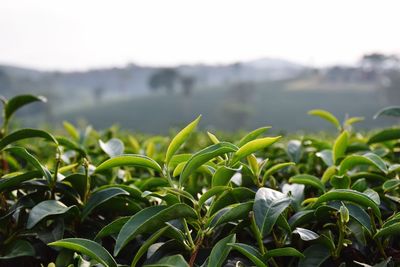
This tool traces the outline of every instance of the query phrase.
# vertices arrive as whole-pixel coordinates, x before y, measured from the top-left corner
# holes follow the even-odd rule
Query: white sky
[[[33,67],[43,69],[58,69],[62,70],[85,69],[92,67],[121,66],[131,62],[143,64],[168,65],[183,63],[223,63],[267,57],[282,58],[317,66],[338,63],[353,63],[364,53],[378,51],[390,53],[400,53],[400,0],[369,0],[260,0],[226,0],[145,0],[139,1],[125,0],[0,0],[0,63]]]

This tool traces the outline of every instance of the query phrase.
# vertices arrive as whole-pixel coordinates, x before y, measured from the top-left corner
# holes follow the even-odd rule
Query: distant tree
[[[191,76],[180,76],[180,81],[182,89],[182,91],[183,95],[187,97],[192,95],[192,94],[196,81],[195,77]]]
[[[161,88],[164,88],[168,93],[172,93],[174,91],[175,85],[178,80],[179,76],[179,74],[175,68],[163,68],[158,71],[157,71],[151,76],[150,77],[148,82],[149,84],[150,89],[156,91]]]

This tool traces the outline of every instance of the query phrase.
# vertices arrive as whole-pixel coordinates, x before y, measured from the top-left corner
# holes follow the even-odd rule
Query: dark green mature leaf
[[[367,143],[369,144],[373,144],[378,143],[389,141],[400,139],[400,128],[393,128],[389,129],[385,129],[381,131],[370,137],[370,138]]]
[[[36,129],[22,129],[14,132],[6,136],[0,140],[0,150],[2,150],[8,145],[14,142],[30,138],[43,138],[54,143],[58,146],[58,142],[53,135],[45,131]]]
[[[339,158],[343,157],[345,154],[348,142],[349,135],[347,131],[343,131],[337,138],[334,143],[332,151],[333,161],[335,163],[337,162]]]
[[[265,148],[271,145],[277,141],[282,137],[280,136],[276,136],[278,137],[267,137],[254,140],[247,143],[240,147],[235,153],[233,157],[232,162],[234,163],[247,156],[257,151]]]
[[[380,110],[375,114],[373,118],[375,119],[379,117],[384,116],[400,117],[400,106],[388,106],[390,107],[386,107]]]
[[[263,237],[269,234],[273,227],[280,214],[290,205],[291,199],[286,195],[278,191],[268,188],[260,188],[257,192],[255,198],[253,209],[256,223]]]
[[[18,174],[14,176],[3,176],[0,180],[0,192],[6,191],[6,190],[15,188],[16,187],[22,183],[22,182],[30,180],[34,178],[40,178],[43,176],[42,172],[38,171],[34,170],[36,171],[30,171],[22,174]]]
[[[132,260],[131,267],[135,267],[139,261],[140,259],[146,252],[153,243],[159,239],[170,226],[166,226],[155,232],[152,236],[147,239],[136,253],[134,259]]]
[[[374,239],[382,237],[392,236],[396,235],[400,235],[400,222],[398,222],[387,226],[379,230],[378,231],[374,236]]]
[[[257,129],[252,131],[243,137],[238,143],[238,147],[241,147],[247,143],[251,141],[252,141],[258,137],[262,134],[266,132],[266,131],[272,127],[268,126],[265,126],[267,127],[261,127]]]
[[[59,145],[71,150],[74,150],[78,152],[83,156],[86,156],[87,153],[83,147],[79,144],[64,137],[60,136],[57,136],[55,137]]]
[[[227,245],[230,243],[235,243],[236,241],[236,234],[232,234],[218,241],[214,246],[212,250],[208,259],[208,267],[221,267],[225,261],[232,247]]]
[[[381,217],[381,213],[379,207],[370,197],[363,193],[354,190],[348,189],[334,189],[319,197],[315,203],[314,202],[314,207],[317,207],[322,203],[330,201],[350,201],[365,207],[371,207],[376,216]]]
[[[210,198],[222,192],[224,192],[232,189],[231,187],[225,186],[216,186],[212,188],[204,193],[200,198],[198,202],[198,204],[200,207]]]
[[[59,215],[64,214],[68,212],[73,209],[74,209],[78,210],[76,206],[72,206],[68,207],[61,202],[60,201],[52,200],[46,200],[41,202],[32,208],[32,209],[29,213],[29,215],[27,223],[27,228],[30,229],[32,228],[38,223],[45,218],[52,215]]]
[[[329,122],[334,125],[337,129],[339,129],[341,128],[339,120],[331,113],[325,110],[319,109],[313,109],[315,110],[311,110],[307,113],[310,115],[317,116]]]
[[[290,218],[288,222],[292,229],[300,225],[302,225],[309,222],[315,218],[314,210],[301,210],[303,211],[299,211],[296,213],[291,217]]]
[[[189,265],[185,260],[182,255],[171,255],[173,256],[168,256],[163,258],[156,263],[154,264],[147,264],[142,267],[189,267]]]
[[[213,214],[217,211],[229,205],[236,203],[240,203],[247,202],[253,200],[255,196],[255,192],[252,190],[248,188],[244,187],[235,187],[237,188],[232,188],[231,190],[223,192],[218,198],[213,201],[210,207],[209,213],[212,215]]]
[[[37,170],[41,172],[48,182],[51,183],[53,179],[53,178],[50,172],[47,168],[40,164],[40,162],[31,154],[25,149],[21,147],[10,147],[6,149],[5,150],[5,151],[10,152],[24,159],[34,166]]]
[[[251,246],[246,244],[240,243],[228,243],[228,246],[230,246],[234,249],[238,251],[249,259],[258,267],[265,267],[269,266],[265,263],[265,261],[263,257],[259,252],[258,250]]]
[[[343,175],[339,176],[335,175],[331,177],[330,182],[332,186],[336,189],[347,189],[349,188],[351,183],[351,179],[346,175]]]
[[[113,138],[104,143],[102,140],[99,140],[99,144],[101,148],[109,157],[113,157],[122,155],[124,151],[124,145],[122,141],[120,139],[116,138]]]
[[[222,166],[217,169],[212,178],[212,183],[211,187],[220,186],[227,186],[232,177],[238,170],[236,169],[231,168],[224,166]]]
[[[197,216],[196,212],[192,208],[185,204],[178,203],[171,206],[159,205],[161,206],[154,206],[146,208],[132,216],[125,224],[122,228],[118,235],[116,243],[114,250],[114,255],[118,255],[118,254],[124,246],[136,236],[142,233],[155,230],[164,225],[164,223],[174,219],[181,218],[196,218]]]
[[[354,219],[358,222],[370,232],[368,233],[372,233],[372,229],[370,217],[367,212],[360,207],[356,205],[349,204],[345,204],[345,207],[348,209],[350,217]],[[333,208],[338,211],[343,204],[338,202],[334,202],[328,205],[328,206]]]
[[[212,145],[203,149],[196,153],[189,159],[184,167],[179,179],[180,185],[183,185],[186,181],[191,173],[195,171],[198,168],[205,163],[216,157],[230,152],[234,152],[238,149],[236,146],[230,143],[226,142],[220,142],[220,143]]]
[[[172,157],[181,146],[187,139],[196,127],[201,119],[201,115],[200,115],[177,134],[172,140],[167,150],[165,160],[166,164],[168,165]]]
[[[68,238],[47,244],[51,246],[61,247],[76,251],[85,255],[86,255],[100,263],[106,267],[117,267],[117,263],[107,250],[97,243],[93,241],[87,239],[79,238]]]
[[[20,108],[30,103],[39,101],[43,102],[47,102],[47,99],[43,96],[23,95],[19,95],[14,97],[7,101],[5,108],[5,119],[9,120],[12,115]]]
[[[395,179],[391,179],[387,181],[382,185],[382,189],[385,191],[389,191],[394,189],[400,186],[400,179],[394,178]]]
[[[107,160],[102,163],[96,168],[96,172],[98,172],[115,167],[128,166],[134,166],[153,169],[159,172],[163,172],[160,166],[157,162],[150,158],[149,157],[137,154],[127,154],[123,155],[117,156]]]
[[[90,212],[98,206],[107,201],[117,196],[122,195],[129,195],[129,193],[123,189],[122,188],[114,187],[110,187],[112,188],[108,188],[98,191],[91,195],[88,201],[82,211],[81,218],[81,220],[84,220],[90,213]]]
[[[322,265],[330,256],[330,252],[328,248],[323,245],[319,244],[316,244],[309,247],[303,252],[304,258],[302,258],[299,262],[299,267],[318,267]]]
[[[288,257],[297,257],[304,258],[304,255],[296,249],[291,247],[283,247],[285,248],[281,248],[273,249],[268,251],[263,255],[264,259],[269,260],[270,258],[277,257],[283,257],[281,256]]]
[[[343,175],[344,174],[349,170],[359,165],[368,165],[373,166],[380,170],[381,171],[386,174],[388,173],[388,170],[386,165],[382,158],[372,153],[367,153],[363,155],[351,155],[346,157],[341,163],[339,169],[339,175]]]
[[[242,219],[247,219],[249,213],[252,209],[253,205],[253,201],[249,201],[249,202],[233,204],[222,209],[215,213],[209,220],[206,225],[208,228],[208,226],[215,227],[224,223],[237,221],[238,220]]]
[[[289,183],[294,183],[308,185],[312,186],[322,191],[323,192],[325,192],[325,187],[321,180],[316,177],[312,175],[304,174],[299,174],[294,176],[289,179]]]
[[[117,219],[105,226],[98,232],[94,239],[94,240],[98,240],[104,237],[114,234],[118,233],[126,222],[130,219],[130,216],[125,216]]]
[[[19,257],[27,257],[25,256],[34,257],[35,255],[35,250],[34,248],[28,241],[24,240],[17,240],[12,243],[4,248],[4,252],[1,254],[0,259],[11,259]]]

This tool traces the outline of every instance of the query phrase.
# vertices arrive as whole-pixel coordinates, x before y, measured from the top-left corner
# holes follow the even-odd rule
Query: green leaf
[[[348,189],[334,189],[319,197],[315,203],[314,202],[314,207],[317,207],[322,203],[330,201],[350,201],[365,207],[371,207],[373,211],[379,218],[381,217],[381,213],[379,207],[370,197],[363,193],[354,190]]]
[[[93,241],[87,239],[79,238],[68,238],[47,244],[50,246],[53,246],[65,248],[76,251],[83,254],[88,256],[106,267],[117,267],[117,263],[107,250],[97,243]]]
[[[382,237],[384,237],[398,235],[400,234],[400,222],[398,222],[392,224],[377,231],[378,232],[374,235],[374,239]]]
[[[95,241],[107,236],[118,233],[126,222],[130,219],[130,216],[125,216],[117,219],[105,226],[98,232],[94,239]]]
[[[305,241],[309,241],[314,240],[319,238],[319,235],[313,231],[303,228],[298,227],[292,232],[298,234],[299,234],[300,238]]]
[[[40,164],[40,162],[31,154],[25,149],[21,147],[10,147],[6,149],[5,150],[5,151],[10,152],[24,159],[31,164],[39,171],[40,171],[45,178],[50,184],[52,182],[53,178],[50,172],[47,168]]]
[[[293,162],[284,162],[286,163],[282,163],[276,164],[271,167],[267,170],[265,172],[263,176],[264,177],[266,177],[262,180],[265,180],[266,182],[266,178],[267,178],[273,174],[279,171],[280,170],[290,166],[294,166],[296,164]]]
[[[285,248],[281,248],[273,249],[268,251],[263,255],[264,259],[268,260],[274,257],[297,257],[304,258],[304,255],[300,252],[294,248],[290,247],[283,247]]]
[[[122,155],[124,151],[124,145],[122,141],[120,139],[116,138],[113,138],[104,143],[102,140],[99,140],[99,144],[102,150],[110,157],[114,157]]]
[[[54,143],[58,146],[58,141],[52,135],[45,131],[34,129],[22,129],[14,132],[6,136],[0,140],[0,150],[2,150],[8,145],[14,142],[25,139],[32,138],[43,138]]]
[[[34,247],[27,241],[25,240],[16,240],[9,245],[4,248],[4,251],[0,257],[0,259],[7,260],[7,259],[11,259],[19,257],[34,257],[36,254]]]
[[[303,252],[304,258],[300,259],[298,266],[299,267],[318,267],[322,265],[330,256],[330,252],[328,248],[323,245],[319,244],[316,244],[309,247]]]
[[[394,179],[391,179],[383,183],[385,184],[382,185],[382,189],[386,192],[394,189],[400,186],[400,179],[396,178],[392,178]]]
[[[389,141],[396,140],[400,139],[400,128],[392,128],[390,129],[385,129],[381,131],[370,137],[370,138],[367,143],[369,144],[373,144],[378,143]]]
[[[276,136],[278,137],[268,137],[254,140],[247,143],[240,147],[235,153],[232,160],[232,164],[238,161],[242,158],[246,157],[251,154],[257,151],[265,148],[271,145],[277,141],[282,137],[280,136]]]
[[[373,166],[380,170],[381,171],[386,174],[389,172],[385,163],[380,157],[375,154],[371,153],[367,153],[363,155],[351,155],[346,157],[341,163],[339,169],[339,175],[343,175],[344,174],[349,170],[359,165],[368,165]]]
[[[41,178],[43,174],[39,171],[30,171],[25,173],[16,175],[11,177],[3,176],[0,180],[0,193],[6,190],[11,189],[21,184],[22,182],[30,180],[34,178]]]
[[[98,166],[95,171],[98,172],[115,167],[128,166],[134,166],[153,169],[159,172],[163,172],[160,166],[157,162],[150,158],[149,157],[137,154],[124,154],[126,155],[122,155],[114,157],[105,161]]]
[[[278,191],[268,188],[261,188],[257,191],[253,208],[256,223],[263,237],[270,233],[275,223],[279,216],[291,203],[291,199],[286,195]]]
[[[227,245],[227,244],[236,242],[236,234],[232,234],[218,241],[214,246],[211,252],[208,261],[208,265],[206,266],[213,267],[221,267],[225,261],[232,247]]]
[[[200,207],[210,198],[222,192],[227,191],[232,189],[231,187],[225,186],[217,186],[215,187],[214,187],[205,192],[200,198],[198,202],[198,204]]]
[[[228,246],[230,246],[234,249],[238,251],[245,256],[250,260],[258,267],[266,267],[268,266],[265,262],[264,264],[264,259],[262,255],[260,254],[258,250],[251,246],[246,244],[240,243],[228,243]]]
[[[294,176],[289,179],[289,183],[294,183],[308,185],[316,188],[322,191],[323,192],[325,192],[325,187],[321,180],[316,177],[312,175],[304,174],[299,174]]]
[[[226,142],[220,142],[220,143],[209,146],[203,149],[191,156],[191,157],[187,162],[180,176],[179,183],[181,186],[185,183],[191,173],[193,172],[202,165],[207,162],[216,157],[227,153],[236,151],[237,147],[230,143]]]
[[[168,256],[163,258],[156,263],[154,264],[147,264],[142,267],[189,267],[189,265],[185,260],[182,255],[171,255],[173,256]]]
[[[339,120],[331,113],[325,110],[319,109],[313,109],[315,110],[311,110],[307,113],[310,115],[317,116],[329,122],[334,125],[337,129],[339,129],[341,128]]]
[[[68,207],[61,202],[60,201],[52,200],[46,200],[41,202],[32,208],[33,209],[29,212],[29,216],[27,222],[27,229],[31,229],[32,228],[38,223],[45,218],[52,215],[59,215],[64,214],[68,212],[73,209],[74,209],[78,210],[76,206],[72,206]]]
[[[248,218],[248,214],[252,209],[254,201],[248,201],[250,202],[232,204],[220,210],[213,215],[208,221],[206,225],[208,228],[208,226],[215,227],[224,223],[237,221],[238,220],[244,220]]]
[[[161,206],[152,206],[144,209],[132,216],[125,224],[122,228],[118,235],[114,250],[114,255],[118,255],[122,248],[132,240],[136,236],[140,234],[158,229],[164,225],[164,223],[174,219],[181,218],[190,218],[188,217],[196,218],[197,216],[196,212],[190,207],[188,205],[179,203],[171,206],[159,205]]]
[[[351,182],[350,178],[346,175],[339,176],[335,175],[331,177],[330,182],[332,186],[336,189],[348,189],[350,186]]]
[[[12,115],[21,107],[33,102],[39,101],[43,102],[47,102],[46,98],[42,96],[24,95],[18,95],[7,101],[5,108],[5,120],[9,120]]]
[[[365,120],[364,119],[363,117],[352,117],[347,119],[346,119],[344,123],[344,126],[347,127],[351,126],[351,125]]]
[[[333,161],[333,163],[337,163],[338,159],[344,156],[347,148],[349,135],[347,131],[343,131],[337,138],[334,143],[332,151]]]
[[[388,106],[390,107],[386,107],[380,110],[375,114],[373,118],[375,119],[379,117],[384,116],[400,117],[400,106]]]
[[[366,211],[365,211],[360,207],[356,205],[349,204],[345,204],[345,207],[348,209],[350,217],[357,221],[359,223],[366,229],[371,233],[372,233],[372,229],[370,217]],[[339,210],[342,205],[342,204],[338,202],[334,202],[328,205],[328,206],[333,208],[337,211],[339,211]]]
[[[81,218],[82,222],[90,213],[90,212],[98,206],[107,201],[117,196],[122,195],[129,195],[129,193],[123,189],[121,188],[115,187],[111,187],[113,188],[107,188],[103,190],[98,191],[91,195],[88,201],[82,211]]]
[[[135,267],[139,261],[140,259],[146,252],[153,243],[159,239],[170,226],[166,226],[157,231],[151,236],[147,239],[136,253],[134,259],[132,260],[131,267]]]
[[[57,136],[55,137],[58,142],[59,145],[71,150],[74,150],[78,152],[85,158],[87,153],[83,147],[75,142],[71,141],[71,140],[61,136]]]
[[[252,131],[246,135],[239,141],[238,146],[239,147],[241,147],[247,143],[254,140],[255,139],[264,133],[269,129],[272,128],[269,126],[265,126],[267,127],[261,127],[257,129]]]
[[[79,131],[75,128],[75,126],[67,121],[63,121],[63,124],[64,128],[68,133],[75,141],[79,141],[80,139],[80,135]]]
[[[212,183],[211,187],[221,186],[225,186],[229,184],[229,182],[234,174],[239,170],[237,169],[235,169],[224,166],[222,166],[217,169],[212,178]]]
[[[200,115],[177,134],[172,140],[169,146],[168,147],[166,154],[165,161],[167,165],[171,159],[171,158],[186,140],[196,127],[201,119],[201,115]]]

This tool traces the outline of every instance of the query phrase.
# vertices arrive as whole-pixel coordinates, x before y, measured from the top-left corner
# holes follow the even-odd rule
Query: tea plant
[[[171,139],[161,136],[145,137],[131,135],[113,128],[100,133],[91,128],[79,129],[65,121],[64,127],[69,136],[60,136],[38,129],[9,130],[10,120],[16,110],[34,101],[45,101],[42,97],[23,95],[7,100],[3,98],[3,125],[1,129],[0,228],[0,266],[213,266],[397,266],[400,261],[400,243],[395,240],[400,232],[400,161],[400,128],[383,129],[367,136],[355,131],[352,125],[363,118],[346,118],[342,124],[333,114],[323,110],[312,110],[309,114],[321,117],[333,124],[337,131],[333,140],[301,136],[289,141],[279,136],[263,137],[269,127],[256,129],[234,142],[223,141],[212,133],[203,134],[195,133],[201,117],[195,119]],[[392,107],[378,112],[377,117],[385,115],[398,116],[400,108]]]

